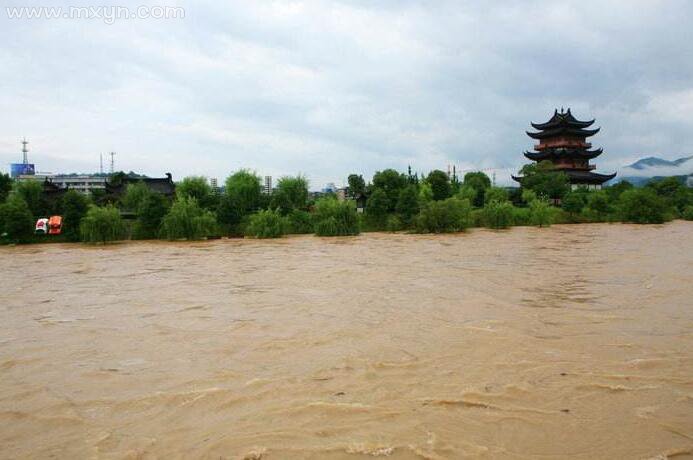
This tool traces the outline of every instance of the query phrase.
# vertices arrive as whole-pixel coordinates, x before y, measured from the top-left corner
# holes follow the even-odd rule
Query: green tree
[[[693,204],[693,191],[687,187],[676,177],[668,177],[660,180],[653,180],[647,183],[647,187],[653,190],[668,203],[671,207],[675,209],[678,214],[681,214],[688,205]]]
[[[278,238],[285,234],[286,223],[284,218],[278,210],[261,210],[256,213],[251,215],[247,226],[245,230],[245,235],[249,237],[265,239],[266,238]]]
[[[432,193],[434,201],[444,200],[450,197],[451,193],[451,185],[447,174],[440,170],[435,170],[430,172],[425,181],[431,186]]]
[[[291,210],[298,209],[305,209],[307,205],[308,195],[308,180],[304,177],[300,175],[295,177],[284,177],[280,178],[277,184],[277,189],[273,192],[271,200],[273,208],[280,208],[284,214],[288,214]]]
[[[300,234],[313,233],[314,229],[312,215],[306,211],[294,209],[287,216],[288,224],[287,233],[296,234]]]
[[[135,183],[129,183],[126,187],[125,191],[120,201],[123,209],[134,212],[137,212],[138,209],[143,200],[151,194],[149,187],[142,181],[139,181]]]
[[[168,211],[170,203],[167,197],[160,193],[153,192],[147,195],[140,204],[137,211],[137,219],[133,231],[133,237],[137,239],[152,239],[157,238],[160,233],[161,223]]]
[[[420,207],[433,200],[433,194],[431,186],[427,182],[423,181],[419,187],[419,201]]]
[[[550,227],[554,220],[554,210],[550,204],[544,199],[534,199],[529,203],[530,215],[530,222],[534,225],[541,227]]]
[[[93,243],[105,243],[118,240],[122,238],[125,230],[123,222],[118,209],[110,205],[103,207],[91,206],[88,210],[84,218],[81,219],[80,230],[82,241]]]
[[[587,218],[593,221],[603,221],[607,220],[612,212],[612,207],[610,201],[608,192],[604,190],[600,190],[589,193],[587,197],[587,203],[583,211]]]
[[[522,168],[521,173],[523,177],[521,182],[522,188],[533,190],[539,197],[546,199],[561,199],[570,189],[568,177],[564,172],[555,170],[553,164],[549,161],[543,161],[538,163],[527,164]]]
[[[186,177],[176,185],[176,197],[186,197],[196,199],[199,205],[204,208],[210,208],[214,202],[214,193],[206,178],[202,176],[190,176]]]
[[[174,201],[169,211],[162,220],[161,229],[162,236],[170,240],[181,239],[196,240],[205,238],[214,234],[216,230],[216,220],[214,214],[209,211],[202,208],[194,198],[186,197],[180,197]]]
[[[437,201],[432,201],[423,206],[417,219],[417,231],[424,233],[441,233],[462,231],[470,225],[471,221],[471,206],[469,202],[465,200],[461,200],[455,197],[452,197],[445,200]]]
[[[420,212],[419,201],[419,193],[415,184],[411,184],[400,191],[400,193],[396,207],[396,211],[399,215],[402,224],[409,226],[415,217]]]
[[[586,205],[588,200],[588,192],[580,189],[568,192],[564,197],[561,202],[561,208],[565,211],[573,218],[581,213],[583,209]]]
[[[513,224],[514,208],[510,202],[506,200],[500,200],[494,199],[487,201],[483,209],[484,215],[484,222],[487,227],[495,229],[501,229],[510,227]]]
[[[0,173],[0,204],[2,204],[7,198],[11,190],[12,190],[13,182],[12,178],[8,174]]]
[[[242,223],[245,216],[260,208],[262,203],[261,182],[259,177],[253,172],[244,169],[233,174],[226,179],[226,192],[221,198],[217,210],[217,218],[219,223],[226,227],[227,231],[241,233],[238,228]]]
[[[662,223],[666,221],[668,216],[669,208],[665,200],[650,188],[639,188],[625,191],[621,194],[617,203],[621,219],[627,222],[642,224]]]
[[[497,202],[504,202],[508,201],[508,193],[505,189],[498,187],[490,187],[485,189],[484,196],[484,202],[485,204],[496,201]]]
[[[0,234],[5,234],[10,241],[19,242],[24,242],[29,240],[32,234],[34,227],[34,219],[30,210],[24,198],[18,194],[10,194],[4,203],[0,204]]]
[[[470,187],[476,191],[472,204],[476,207],[482,207],[484,204],[484,198],[485,190],[491,187],[491,182],[489,178],[485,173],[479,171],[477,172],[470,172],[465,174],[463,181],[463,187]]]
[[[604,189],[608,195],[610,203],[615,203],[623,192],[630,189],[634,188],[633,184],[627,181],[621,181],[617,183]]]
[[[389,207],[389,199],[384,189],[376,188],[369,197],[366,203],[366,215],[370,224],[374,226],[378,229],[381,229],[384,225],[387,218]]]
[[[386,169],[375,173],[372,180],[373,190],[381,189],[387,197],[388,203],[387,212],[394,212],[395,210],[400,191],[407,185],[408,181],[406,176],[392,169]]]
[[[326,197],[316,201],[314,214],[315,232],[318,236],[337,236],[358,235],[360,231],[359,226],[358,216],[354,202],[350,200],[340,201],[334,198]]]
[[[89,206],[89,200],[85,195],[73,189],[69,189],[63,196],[62,201],[63,214],[62,227],[62,233],[68,241],[80,241],[80,224],[82,219],[87,213]]]
[[[49,207],[43,195],[43,185],[40,181],[34,180],[25,180],[16,183],[16,193],[23,198],[29,208],[32,215],[35,219],[42,217],[47,217],[50,213]]]
[[[348,181],[349,193],[352,198],[354,198],[361,194],[365,194],[366,186],[365,181],[361,175],[353,174],[348,175]]]

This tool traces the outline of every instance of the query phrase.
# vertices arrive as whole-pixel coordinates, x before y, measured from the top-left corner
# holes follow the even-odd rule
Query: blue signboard
[[[18,163],[14,163],[10,165],[11,177],[16,178],[22,175],[35,175],[35,165],[33,164]]]

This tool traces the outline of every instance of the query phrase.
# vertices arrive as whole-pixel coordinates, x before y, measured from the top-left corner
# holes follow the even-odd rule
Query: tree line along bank
[[[14,182],[6,175],[0,175],[0,241],[7,243],[26,243],[46,240],[33,235],[35,219],[51,214],[62,214],[63,226],[60,241],[80,241],[95,243],[132,239],[194,240],[227,236],[244,236],[258,238],[273,238],[288,234],[315,234],[321,236],[353,236],[363,231],[407,231],[421,233],[459,232],[471,227],[506,228],[517,225],[549,226],[553,223],[609,222],[660,223],[677,218],[693,220],[693,191],[673,177],[651,182],[639,189],[624,181],[600,190],[570,189],[567,175],[553,169],[550,163],[539,162],[522,168],[524,178],[521,188],[509,189],[492,186],[489,178],[483,172],[469,172],[461,180],[436,169],[424,177],[388,169],[377,172],[368,184],[361,175],[350,174],[347,201],[329,194],[314,201],[309,198],[307,179],[301,176],[282,177],[271,195],[262,193],[261,178],[249,170],[241,170],[227,177],[223,193],[215,193],[203,177],[186,177],[177,184],[173,199],[151,190],[142,182],[130,184],[116,203],[99,205],[99,200],[70,189],[58,203],[49,204],[42,198],[40,182]],[[364,213],[358,213],[355,199],[365,204]]]

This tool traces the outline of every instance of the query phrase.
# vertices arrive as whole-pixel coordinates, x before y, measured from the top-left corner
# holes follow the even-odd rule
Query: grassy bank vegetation
[[[93,199],[70,189],[58,202],[45,199],[40,182],[14,182],[6,175],[0,175],[0,241],[18,243],[42,241],[79,241],[98,243],[127,239],[147,239],[194,240],[225,236],[244,236],[254,238],[276,238],[286,234],[314,233],[319,236],[343,236],[356,235],[363,231],[405,231],[421,233],[461,232],[470,227],[486,227],[498,230],[520,225],[549,226],[554,223],[629,222],[641,224],[662,223],[676,218],[693,219],[693,191],[673,177],[652,182],[640,188],[621,182],[601,190],[570,189],[566,176],[541,163],[526,166],[522,171],[524,177],[521,188],[493,187],[490,180],[483,172],[470,172],[460,180],[436,169],[423,178],[389,169],[377,172],[369,183],[356,173],[349,176],[348,199],[339,201],[335,195],[327,194],[314,200],[310,199],[307,180],[301,176],[281,178],[272,194],[263,194],[260,178],[251,171],[241,170],[228,177],[222,192],[214,192],[204,177],[187,177],[177,184],[175,197],[171,199],[152,191],[142,182],[128,185],[125,193],[109,205],[98,207]],[[35,219],[54,214],[63,215],[63,234],[58,237],[38,237],[33,234]],[[357,201],[364,204],[365,212],[357,212]]]

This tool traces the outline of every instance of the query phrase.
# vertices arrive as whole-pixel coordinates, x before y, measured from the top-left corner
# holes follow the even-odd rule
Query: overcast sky
[[[235,169],[250,168],[265,176],[307,174],[313,190],[329,182],[343,183],[350,172],[360,172],[369,179],[374,171],[390,167],[424,172],[456,163],[459,169],[498,168],[499,183],[523,163],[522,152],[534,143],[525,133],[531,121],[545,122],[557,107],[570,107],[577,118],[595,119],[602,130],[592,141],[606,151],[597,161],[599,172],[609,172],[646,155],[670,159],[693,154],[693,1],[677,1],[446,1],[178,2],[163,0],[152,4],[184,7],[184,19],[120,19],[109,25],[102,19],[8,19],[5,2],[0,2],[0,162],[3,168],[21,159],[20,140],[25,135],[30,142],[30,158],[41,172],[98,172],[100,153],[116,152],[116,168],[158,176],[171,171],[175,179],[192,174],[222,179]],[[100,2],[66,2],[70,5],[104,5]],[[146,2],[139,0],[129,5],[133,10]],[[9,2],[10,6],[27,6],[27,2]]]

